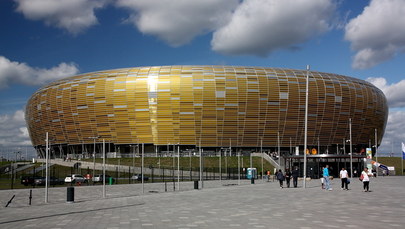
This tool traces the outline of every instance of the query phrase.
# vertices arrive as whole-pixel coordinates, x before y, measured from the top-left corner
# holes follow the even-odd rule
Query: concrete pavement
[[[0,228],[154,228],[304,228],[403,228],[405,224],[405,177],[379,177],[371,180],[369,193],[362,192],[362,183],[357,180],[352,180],[349,191],[340,190],[340,179],[332,180],[333,191],[321,190],[319,180],[313,180],[307,183],[307,188],[286,188],[280,189],[277,182],[263,182],[259,180],[252,186],[249,181],[242,181],[241,185],[236,185],[238,181],[222,181],[204,182],[204,190],[193,190],[193,182],[181,183],[180,190],[173,192],[173,187],[165,193],[163,184],[148,184],[144,186],[145,194],[141,193],[141,184],[107,186],[107,199],[102,199],[101,194],[101,186],[76,187],[76,202],[72,204],[66,203],[66,188],[58,188],[50,189],[50,204],[43,203],[43,189],[35,189],[35,203],[31,206],[27,206],[27,198],[18,198],[7,208],[3,208],[10,195],[22,196],[28,190],[10,190],[0,191],[1,206],[0,211]]]

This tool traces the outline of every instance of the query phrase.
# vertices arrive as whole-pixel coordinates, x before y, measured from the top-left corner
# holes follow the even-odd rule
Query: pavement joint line
[[[144,203],[139,203],[137,204],[123,205],[111,207],[107,207],[95,209],[94,208],[89,210],[89,209],[82,210],[78,211],[71,211],[55,214],[48,215],[38,216],[27,218],[23,218],[14,220],[6,221],[0,221],[0,225],[10,223],[24,221],[37,220],[37,219],[54,217],[58,216],[62,216],[72,214],[78,214],[91,212],[107,210],[121,208],[126,208],[136,206],[140,206],[146,204]]]

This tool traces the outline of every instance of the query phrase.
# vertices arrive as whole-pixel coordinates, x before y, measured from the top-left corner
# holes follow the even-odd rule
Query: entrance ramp
[[[252,153],[252,156],[259,157],[264,156],[262,157],[276,168],[280,168],[280,164],[278,163],[279,159],[277,159],[277,161],[272,158],[272,157],[265,153],[261,154],[263,153]]]

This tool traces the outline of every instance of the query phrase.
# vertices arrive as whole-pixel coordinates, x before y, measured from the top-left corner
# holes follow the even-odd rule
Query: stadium
[[[263,152],[281,159],[288,165],[299,165],[304,154],[306,78],[309,77],[308,127],[307,134],[308,144],[307,151],[310,165],[317,167],[326,162],[339,162],[346,163],[350,143],[355,158],[356,166],[360,166],[361,159],[365,157],[365,149],[375,144],[379,145],[383,136],[388,116],[387,102],[383,92],[368,82],[354,78],[335,74],[312,71],[276,68],[231,66],[156,66],[128,68],[102,71],[83,74],[63,79],[46,85],[33,94],[26,105],[26,120],[32,143],[40,157],[44,157],[46,132],[49,133],[51,157],[91,157],[91,152],[96,152],[96,157],[100,157],[102,140],[106,141],[106,149],[109,156],[124,157],[134,152],[139,153],[139,145],[143,143],[145,155],[163,156],[172,153],[175,145],[179,147],[181,155],[191,155],[196,153],[201,147],[207,155],[213,155],[230,149],[229,155]]]

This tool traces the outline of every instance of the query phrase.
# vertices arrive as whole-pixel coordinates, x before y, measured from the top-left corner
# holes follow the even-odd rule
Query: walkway
[[[380,177],[372,179],[370,186],[372,191],[368,193],[362,192],[361,181],[353,180],[349,191],[342,190],[338,187],[339,179],[334,179],[333,184],[334,191],[321,190],[318,180],[309,181],[306,189],[298,188],[280,189],[276,182],[258,182],[251,186],[246,180],[240,185],[222,185],[217,181],[204,183],[205,188],[201,190],[193,190],[192,183],[182,183],[179,192],[164,192],[163,184],[151,184],[145,185],[145,194],[141,195],[141,184],[108,186],[107,190],[108,194],[106,199],[101,199],[101,186],[76,187],[77,202],[71,204],[65,203],[66,188],[60,188],[50,189],[50,204],[43,204],[43,189],[36,189],[34,206],[26,206],[27,199],[17,199],[8,208],[4,208],[4,198],[9,197],[13,194],[20,195],[28,190],[14,190],[0,191],[1,202],[0,215],[0,228],[107,228],[243,228],[362,228],[403,228],[405,224],[405,177]]]

